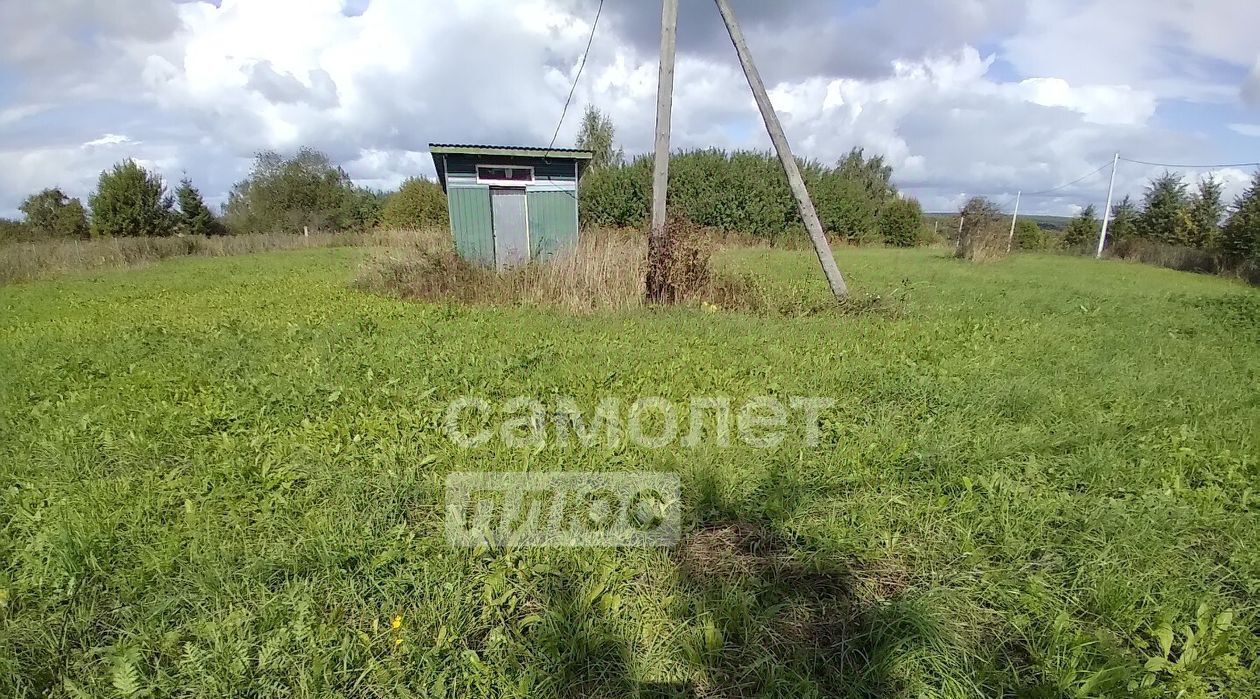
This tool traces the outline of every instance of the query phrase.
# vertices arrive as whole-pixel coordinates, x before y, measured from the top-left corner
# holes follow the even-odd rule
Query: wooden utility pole
[[[651,228],[649,237],[646,282],[646,294],[649,302],[662,302],[668,281],[665,277],[667,269],[667,227],[666,209],[670,147],[670,138],[675,55],[678,0],[663,0],[661,31],[660,63],[659,67],[651,219]]]
[[[1022,191],[1017,190],[1017,196],[1015,202],[1014,212],[1012,218],[1006,251],[1008,254],[1011,252],[1020,202]]]
[[[1118,165],[1118,151],[1114,157],[1106,205],[1096,253],[1096,258],[1101,258],[1105,245],[1110,218],[1111,214],[1112,202],[1116,172]]]
[[[800,212],[831,290],[837,299],[843,299],[847,294],[847,287],[842,275],[835,262],[831,250],[780,123],[761,78],[754,64],[748,47],[728,0],[715,0],[736,51],[766,127],[783,167]]]

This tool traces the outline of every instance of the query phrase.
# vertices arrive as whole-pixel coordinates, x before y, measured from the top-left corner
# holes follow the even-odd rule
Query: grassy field
[[[477,308],[400,302],[351,289],[363,251],[339,248],[210,259],[178,259],[147,267],[0,288],[0,696],[398,696],[1256,696],[1260,670],[1260,292],[1223,279],[1079,258],[1023,255],[994,265],[972,266],[931,250],[841,250],[840,261],[855,289],[882,297],[872,313],[747,315],[698,309],[638,310],[580,317],[531,308]],[[814,395],[837,399],[823,417],[822,446],[655,448],[459,448],[439,429],[447,401],[465,393],[495,399],[566,394],[591,407],[601,398]],[[686,539],[674,549],[453,549],[443,540],[442,480],[452,470],[666,470],[682,477]],[[721,264],[762,274],[806,310],[826,296],[809,252],[727,251]]]

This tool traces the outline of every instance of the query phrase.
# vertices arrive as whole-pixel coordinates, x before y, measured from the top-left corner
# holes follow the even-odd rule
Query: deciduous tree
[[[233,231],[249,233],[266,232],[302,232],[304,228],[335,231],[347,230],[358,225],[355,202],[356,189],[345,171],[334,165],[325,153],[303,147],[292,157],[286,158],[273,151],[264,151],[257,154],[250,174],[232,188],[225,211],[225,221]]]
[[[415,230],[432,226],[446,226],[448,216],[446,198],[439,184],[423,178],[410,178],[403,182],[398,191],[389,195],[385,201],[381,219],[382,225],[389,228],[409,230]]]
[[[624,164],[624,151],[615,144],[615,127],[610,117],[589,104],[584,111],[576,143],[578,149],[591,150],[594,154],[589,164],[590,168],[596,169],[608,166],[619,166]]]
[[[81,238],[88,236],[89,230],[85,208],[78,199],[69,197],[58,188],[49,188],[28,197],[18,208],[25,214],[29,233],[38,237]]]

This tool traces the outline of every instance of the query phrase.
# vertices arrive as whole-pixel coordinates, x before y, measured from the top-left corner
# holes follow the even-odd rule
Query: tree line
[[[677,151],[670,156],[668,204],[671,213],[700,226],[773,240],[785,237],[805,237],[804,227],[778,158],[769,151],[705,149]],[[802,159],[799,167],[826,233],[853,242],[908,246],[927,241],[923,228],[921,207],[916,200],[902,196],[892,183],[892,168],[881,155],[869,156],[856,147],[833,165]],[[650,219],[652,155],[640,155],[627,162],[621,149],[615,145],[615,128],[610,119],[592,106],[586,107],[576,145],[595,154],[580,184],[581,214],[583,226],[644,227]]]
[[[671,212],[700,226],[773,240],[806,235],[778,158],[768,151],[699,149],[675,152],[670,159],[668,205]],[[901,196],[891,182],[892,171],[881,156],[866,157],[861,149],[854,149],[831,167],[815,161],[801,161],[801,171],[825,232],[852,242],[912,246],[922,239],[922,212],[917,200]],[[643,154],[626,163],[614,163],[601,167],[593,165],[580,182],[581,214],[585,226],[642,227],[650,218],[652,156]]]
[[[1108,224],[1107,245],[1114,254],[1123,257],[1158,257],[1174,260],[1177,266],[1196,268],[1202,271],[1222,271],[1246,267],[1248,272],[1260,268],[1260,171],[1254,173],[1248,187],[1229,204],[1224,201],[1222,183],[1211,175],[1200,178],[1193,188],[1180,173],[1167,171],[1149,181],[1139,203],[1127,195],[1113,206]],[[1068,223],[1062,241],[1067,249],[1079,252],[1094,252],[1102,226],[1097,210],[1090,204]]]
[[[130,236],[215,235],[315,231],[338,232],[370,229],[378,226],[407,229],[446,224],[446,200],[437,183],[423,178],[409,178],[396,190],[387,192],[356,186],[344,170],[333,164],[327,155],[307,147],[288,158],[272,151],[259,152],[247,177],[234,185],[218,216],[214,214],[190,179],[185,176],[171,194],[162,177],[132,160],[125,160],[102,172],[86,204],[55,187],[28,196],[19,207],[24,216],[23,221],[0,220],[0,241]]]
[[[233,186],[218,215],[214,215],[193,183],[185,177],[171,195],[161,177],[129,159],[102,173],[86,205],[55,187],[29,196],[20,207],[26,220],[0,222],[0,238],[83,238],[97,236],[221,235],[315,230],[335,232],[383,227],[412,228],[447,224],[446,200],[437,183],[412,177],[391,193],[360,187],[324,153],[304,147],[288,158],[270,150],[257,154],[249,174]],[[700,226],[773,240],[805,233],[778,160],[770,152],[708,149],[676,152],[671,158],[670,211]],[[801,168],[826,232],[851,241],[911,245],[924,241],[921,210],[917,201],[903,197],[892,183],[892,167],[880,156],[868,156],[856,148],[832,165],[802,160]],[[612,121],[595,107],[586,107],[576,145],[596,153],[580,182],[584,226],[639,227],[647,223],[651,196],[651,157],[642,155],[628,161],[616,141]]]

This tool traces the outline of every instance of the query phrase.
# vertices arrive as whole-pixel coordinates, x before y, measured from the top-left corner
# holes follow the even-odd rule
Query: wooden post
[[[663,302],[667,281],[665,277],[667,260],[666,219],[666,209],[670,147],[670,138],[675,55],[678,0],[663,0],[661,27],[661,40],[657,103],[651,219],[651,228],[649,237],[646,281],[646,293],[648,302]]]
[[[754,64],[748,47],[728,0],[715,0],[738,56],[770,137],[780,159],[803,220],[814,246],[819,261],[831,290],[838,300],[847,296],[847,287],[842,275],[835,262],[829,245],[782,128],[761,78]]]
[[[1096,258],[1101,258],[1105,245],[1111,212],[1115,178],[1118,165],[1118,151],[1113,158],[1113,169],[1111,175],[1106,205],[1096,253]]]
[[[1017,196],[1015,203],[1014,212],[1012,218],[1006,251],[1009,255],[1012,249],[1013,240],[1019,208],[1020,198],[1022,194],[1022,190],[1017,190]]]

